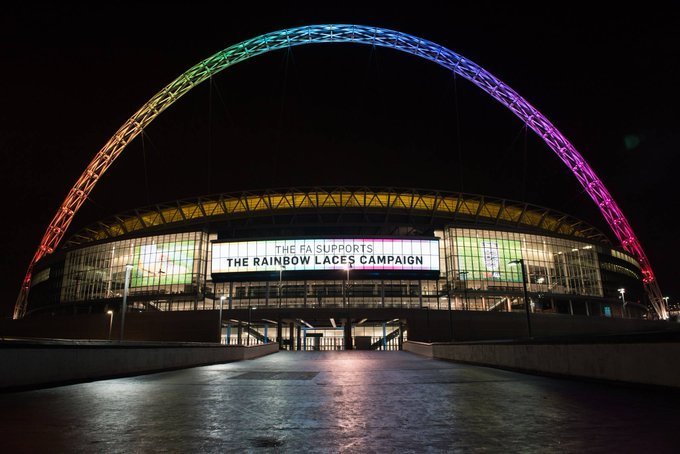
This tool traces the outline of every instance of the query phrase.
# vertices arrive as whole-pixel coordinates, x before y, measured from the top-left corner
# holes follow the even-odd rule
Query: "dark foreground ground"
[[[232,451],[327,452],[677,452],[680,448],[680,394],[538,377],[510,372],[427,359],[405,352],[282,352],[255,360],[33,391],[0,394],[0,438],[3,452],[219,452]]]

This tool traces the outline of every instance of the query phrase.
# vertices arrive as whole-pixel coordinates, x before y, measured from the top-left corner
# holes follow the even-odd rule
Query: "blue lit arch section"
[[[354,43],[389,48],[408,53],[436,63],[470,81],[506,107],[542,138],[564,163],[595,202],[625,250],[634,255],[640,263],[646,289],[657,315],[661,318],[668,318],[662,295],[648,259],[629,223],[607,189],[582,156],[548,119],[511,88],[477,64],[436,43],[401,32],[375,27],[357,25],[333,24],[303,26],[264,34],[231,46],[198,63],[173,81],[154,96],[123,124],[95,156],[71,189],[49,225],[29,266],[15,308],[14,317],[19,318],[24,315],[34,265],[45,255],[53,252],[59,244],[75,215],[103,174],[132,140],[162,112],[197,85],[230,66],[268,52],[300,45],[328,43]]]

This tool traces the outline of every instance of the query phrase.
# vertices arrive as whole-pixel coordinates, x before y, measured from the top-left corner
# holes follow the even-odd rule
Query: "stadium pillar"
[[[307,280],[304,280],[303,285],[304,292],[303,295],[303,307],[306,308],[307,306],[307,293],[308,287]]]
[[[243,322],[239,321],[237,327],[237,345],[242,345],[242,323]]]
[[[294,322],[290,322],[289,327],[289,348],[292,352],[294,350],[295,330],[295,324]]]
[[[386,336],[387,338],[387,331],[386,324],[387,323],[383,322],[382,327],[382,331],[383,335],[382,340],[382,344],[383,350],[387,350],[387,341]]]
[[[381,307],[385,308],[385,285],[384,280],[381,280],[380,289],[381,303]]]
[[[403,325],[401,321],[399,321],[398,329],[399,329],[398,343],[398,347],[400,351],[403,350],[403,340],[404,342],[403,333]]]
[[[233,282],[230,282],[229,285],[228,305],[228,309],[231,310],[232,310],[233,302]]]
[[[351,318],[347,318],[346,320],[345,318],[344,329],[344,336],[345,350],[353,350],[352,331],[352,323]]]
[[[279,346],[279,350],[282,350],[283,348],[282,329],[283,329],[281,320],[279,317],[277,324],[277,339]]]

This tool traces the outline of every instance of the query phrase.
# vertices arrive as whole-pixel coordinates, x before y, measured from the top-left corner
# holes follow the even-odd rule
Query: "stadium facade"
[[[531,312],[564,316],[640,318],[646,315],[641,269],[635,257],[614,246],[599,230],[569,215],[530,204],[477,195],[413,189],[336,187],[332,188],[293,188],[217,195],[145,207],[100,221],[72,235],[57,252],[37,263],[28,304],[28,318],[61,313],[119,313],[127,288],[126,309],[133,312],[221,311],[223,343],[259,342],[283,337],[280,319],[276,333],[268,328],[278,320],[264,319],[259,314],[285,313],[298,332],[290,331],[289,344],[296,335],[298,348],[344,348],[350,328],[356,344],[363,338],[396,348],[409,332],[400,311],[419,310],[433,311],[525,312],[525,294]],[[361,319],[347,317],[347,310],[362,309]],[[248,312],[248,320],[228,318]]]

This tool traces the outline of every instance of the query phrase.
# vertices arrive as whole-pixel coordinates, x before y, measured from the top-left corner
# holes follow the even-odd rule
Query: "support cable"
[[[284,115],[286,104],[285,104],[287,92],[288,79],[289,65],[292,53],[292,47],[287,47],[285,52],[283,73],[282,90],[280,102],[276,133],[276,140],[274,146],[275,152],[273,158],[274,159],[273,168],[277,168],[277,164],[276,160],[279,154],[284,120],[285,115]]]
[[[148,175],[147,160],[145,142],[146,131],[142,131],[141,136],[141,140],[143,160],[143,166],[144,176],[145,188],[147,204],[150,205],[151,203],[150,191]]]
[[[207,169],[206,176],[208,188],[208,194],[212,193],[212,158],[212,129],[213,117],[212,113],[213,107],[213,82],[214,84],[212,74],[209,79],[209,90],[208,113],[208,125],[207,138],[208,142],[207,147]]]
[[[522,201],[526,203],[527,201],[527,187],[528,165],[527,140],[528,134],[528,129],[526,125],[524,125],[523,148],[522,153],[523,151],[522,166],[523,164],[522,175]]]
[[[456,129],[456,139],[458,162],[459,179],[460,187],[460,192],[464,192],[464,184],[463,180],[464,176],[463,167],[461,129],[460,119],[459,102],[457,87],[457,73],[454,71],[453,76],[455,113]]]

